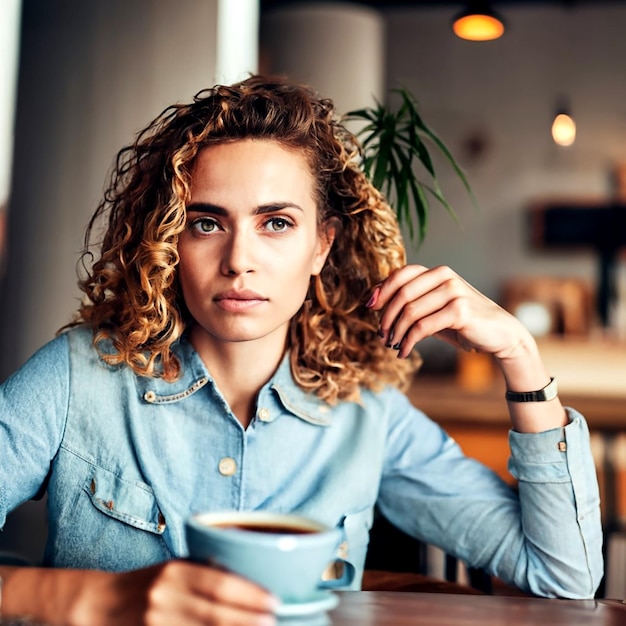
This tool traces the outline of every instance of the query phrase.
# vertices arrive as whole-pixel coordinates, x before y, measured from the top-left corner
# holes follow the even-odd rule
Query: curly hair
[[[405,262],[405,251],[395,213],[362,171],[362,151],[354,135],[344,128],[331,100],[320,98],[312,88],[272,76],[254,76],[230,86],[219,85],[199,92],[191,103],[170,105],[137,135],[133,143],[119,151],[102,201],[88,224],[82,260],[86,275],[78,281],[84,296],[75,320],[69,325],[86,324],[94,329],[94,343],[102,359],[111,365],[126,364],[139,375],[175,380],[180,374],[180,363],[172,347],[192,321],[184,302],[177,274],[177,241],[186,224],[186,205],[190,198],[191,174],[197,153],[206,146],[248,138],[271,140],[304,153],[314,177],[319,224],[332,220],[338,230],[330,253],[320,276],[312,277],[305,302],[291,321],[288,339],[292,372],[297,385],[332,403],[339,399],[358,399],[360,388],[378,390],[389,384],[404,388],[417,362],[397,359],[395,353],[385,348],[377,335],[378,315],[364,305],[375,286]],[[104,229],[99,256],[89,268],[91,242],[98,226]],[[105,339],[113,348],[104,350]]]

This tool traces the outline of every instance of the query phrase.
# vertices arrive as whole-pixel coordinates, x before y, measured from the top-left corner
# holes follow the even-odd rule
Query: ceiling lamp
[[[496,39],[502,36],[504,32],[504,21],[496,12],[492,10],[488,2],[470,2],[467,9],[458,14],[453,21],[453,31],[459,37],[466,40],[475,41],[486,41]]]
[[[571,146],[574,142],[576,138],[576,124],[567,106],[563,104],[557,108],[556,114],[551,127],[551,132],[554,142],[558,145],[565,147]]]

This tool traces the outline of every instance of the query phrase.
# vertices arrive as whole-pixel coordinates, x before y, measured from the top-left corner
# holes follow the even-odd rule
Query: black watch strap
[[[556,379],[551,377],[550,382],[543,388],[536,391],[524,392],[506,391],[505,397],[507,401],[514,402],[539,402],[548,401],[556,398],[558,392]]]

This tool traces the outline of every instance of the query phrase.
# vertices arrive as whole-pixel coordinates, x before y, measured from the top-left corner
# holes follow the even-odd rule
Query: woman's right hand
[[[14,617],[26,615],[51,625],[102,626],[118,625],[177,626],[213,625],[218,626],[269,626],[275,624],[274,610],[279,602],[264,589],[240,577],[210,567],[181,560],[175,560],[138,570],[120,573],[84,570],[17,568],[5,579],[3,610],[3,617]]]

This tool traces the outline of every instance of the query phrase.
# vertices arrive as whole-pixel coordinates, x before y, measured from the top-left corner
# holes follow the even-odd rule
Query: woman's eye
[[[265,222],[266,228],[272,232],[283,232],[289,229],[293,225],[290,221],[285,218],[279,217],[272,217]]]
[[[218,228],[218,223],[213,219],[204,217],[194,220],[191,225],[192,229],[200,234],[209,234],[215,232]]]

